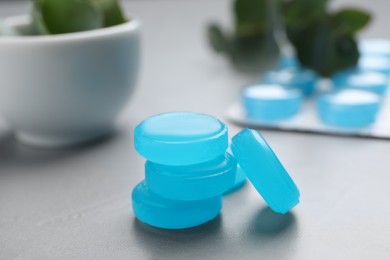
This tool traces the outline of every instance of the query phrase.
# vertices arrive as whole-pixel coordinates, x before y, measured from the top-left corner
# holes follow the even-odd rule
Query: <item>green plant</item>
[[[312,69],[322,76],[329,76],[340,70],[355,66],[359,58],[359,54],[356,39],[356,34],[368,24],[370,20],[370,15],[366,12],[362,10],[354,8],[346,8],[335,11],[328,11],[328,0],[282,0],[280,7],[288,38],[294,47],[299,61],[304,66]]]
[[[234,0],[233,4],[234,8],[235,29],[232,34],[223,32],[217,24],[209,25],[208,34],[209,41],[214,50],[229,57],[234,64],[249,62],[254,65],[256,59],[260,64],[269,50],[262,51],[267,42],[273,41],[272,28],[280,17],[282,27],[295,50],[298,59],[301,65],[312,69],[322,76],[329,76],[338,71],[356,65],[359,57],[356,40],[356,34],[370,22],[370,15],[365,11],[354,8],[345,8],[334,12],[328,10],[328,0]],[[273,14],[274,18],[269,19]]]
[[[127,21],[121,8],[118,0],[33,0],[32,14],[33,26],[33,33],[38,34],[60,34],[84,31],[89,30],[112,26],[124,23]]]
[[[215,51],[228,57],[235,66],[244,70],[252,70],[258,68],[265,57],[263,56],[277,55],[277,51],[276,44],[273,40],[272,33],[272,25],[271,16],[269,12],[270,8],[270,4],[269,0],[235,0],[233,6],[233,12],[235,20],[233,32],[226,32],[216,23],[211,24],[208,29],[208,37],[211,45]]]

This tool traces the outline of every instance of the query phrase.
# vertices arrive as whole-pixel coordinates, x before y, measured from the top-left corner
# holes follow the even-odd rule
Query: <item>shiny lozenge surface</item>
[[[134,129],[134,139],[135,147],[139,154],[148,160],[156,163],[170,165],[188,165],[206,162],[223,155],[227,148],[228,144],[228,132],[226,127],[222,122],[215,118],[205,114],[186,112],[173,112],[171,113],[159,114],[146,119]]]
[[[317,99],[317,107],[320,118],[325,124],[336,127],[347,128],[362,128],[370,126],[375,120],[380,108],[381,101],[380,96],[371,92],[352,89],[345,89],[325,94],[324,94]]]
[[[332,77],[332,81],[336,89],[349,88],[368,91],[373,92],[377,94],[382,95],[386,92],[389,84],[389,77],[382,73],[369,71],[347,70],[348,71],[341,72],[337,74]]]
[[[242,102],[248,119],[259,121],[276,121],[288,119],[292,117],[298,113],[302,105],[303,99],[301,92],[295,89],[287,89],[278,85],[259,84],[259,85],[250,86],[245,89],[242,94]]]
[[[382,73],[389,75],[390,73],[390,57],[378,56],[362,56],[359,60],[358,65],[358,69],[364,71],[372,71]]]
[[[254,130],[249,129],[245,129],[233,137],[231,148],[235,157],[248,178],[272,210],[279,213],[284,214],[291,210],[295,206],[299,203],[300,192],[295,184],[277,157],[260,133]]]
[[[313,71],[297,67],[290,67],[282,69],[268,72],[263,75],[262,82],[266,84],[272,84],[281,85],[288,88],[295,88],[300,90],[306,96],[312,95],[315,89],[318,79],[317,75]]]
[[[390,41],[387,39],[375,38],[371,38],[373,39],[364,39],[360,40],[359,45],[359,51],[361,55],[366,56],[375,56],[390,57]]]

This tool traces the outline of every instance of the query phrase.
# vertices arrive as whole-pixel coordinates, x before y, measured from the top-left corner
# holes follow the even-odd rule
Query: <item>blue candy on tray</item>
[[[365,55],[361,56],[358,62],[358,69],[364,71],[370,71],[382,73],[388,75],[390,75],[390,57],[382,56],[363,56]]]
[[[368,91],[373,92],[380,95],[384,95],[388,87],[389,83],[389,77],[382,73],[369,71],[353,70],[347,70],[336,74],[332,77],[332,81],[335,88],[338,89],[349,88]]]
[[[189,228],[208,222],[218,215],[222,207],[221,199],[223,194],[227,194],[237,190],[246,183],[246,175],[273,210],[283,214],[287,212],[299,202],[299,192],[286,171],[282,171],[282,167],[277,158],[258,132],[246,129],[234,137],[232,144],[233,156],[230,151],[226,152],[228,144],[226,126],[218,120],[208,115],[188,112],[175,112],[153,116],[143,121],[134,131],[135,148],[147,161],[145,167],[146,179],[135,187],[132,194],[133,211],[137,218],[142,222],[155,227],[173,229]],[[241,166],[237,174],[237,165]]]
[[[281,69],[267,72],[263,74],[261,82],[265,84],[272,84],[281,85],[287,88],[292,88],[301,90],[305,96],[311,96],[314,92],[318,81],[318,77],[314,71],[308,69],[297,67],[289,67]]]
[[[381,106],[381,99],[379,95],[371,92],[353,89],[343,89],[341,90],[327,93],[320,96],[317,101],[317,107],[320,118],[324,124],[331,126],[343,128],[362,128],[367,127],[374,123]]]
[[[279,60],[279,64],[278,65],[279,69],[294,68],[300,68],[300,64],[297,58],[293,55],[282,55]]]
[[[258,84],[245,88],[242,93],[242,101],[247,118],[251,120],[267,122],[284,120],[292,117],[298,113],[301,107],[303,100],[302,93],[296,89],[287,89],[279,85]]]
[[[373,38],[369,39],[363,39],[359,41],[359,51],[361,55],[366,56],[379,56],[386,57],[390,58],[390,42],[388,39],[376,38]]]

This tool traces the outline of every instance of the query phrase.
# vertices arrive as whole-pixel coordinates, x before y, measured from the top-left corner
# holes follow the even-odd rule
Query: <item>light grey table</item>
[[[209,20],[217,19],[228,25],[228,1],[219,0],[173,1],[126,1],[128,11],[143,20],[143,64],[137,91],[119,122],[117,133],[107,139],[92,145],[63,151],[40,150],[22,146],[14,142],[4,124],[0,124],[0,207],[0,259],[300,259],[390,259],[390,188],[390,143],[383,141],[271,132],[264,134],[301,189],[301,204],[286,216],[279,216],[269,210],[250,184],[241,191],[225,198],[223,212],[217,219],[201,227],[183,231],[164,231],[148,227],[135,220],[131,209],[130,196],[131,190],[143,177],[143,161],[133,149],[132,128],[146,116],[166,111],[189,110],[209,113],[223,119],[226,107],[238,97],[240,87],[254,79],[236,73],[223,61],[214,56],[208,49],[204,37],[204,27]],[[387,23],[389,2],[385,0],[354,1],[368,7],[379,17],[365,34],[390,37]],[[0,3],[0,16],[22,13],[28,9],[25,3]],[[237,132],[238,128],[230,125],[231,135]],[[335,1],[336,6],[347,1]]]

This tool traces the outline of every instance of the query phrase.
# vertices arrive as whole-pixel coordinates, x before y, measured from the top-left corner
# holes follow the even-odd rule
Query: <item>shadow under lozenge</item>
[[[199,226],[190,228],[180,229],[167,229],[157,228],[143,223],[136,218],[134,220],[134,228],[138,235],[154,239],[157,239],[161,238],[165,240],[172,238],[176,243],[178,239],[181,243],[185,243],[186,240],[190,239],[192,242],[197,239],[203,239],[208,236],[213,235],[219,232],[221,228],[222,216],[218,215],[217,217],[210,221]]]
[[[133,228],[135,232],[137,241],[145,248],[150,255],[150,259],[170,259],[173,257],[179,259],[183,256],[198,252],[202,248],[207,248],[210,243],[214,243],[216,247],[223,240],[222,223],[222,216],[218,215],[216,218],[206,223],[196,227],[190,228],[173,230],[156,228],[140,222],[138,219],[134,218]]]
[[[255,213],[248,223],[244,232],[243,240],[245,240],[247,245],[250,250],[256,250],[268,259],[271,257],[277,259],[290,259],[295,252],[296,245],[299,239],[299,230],[297,220],[293,213],[288,213],[283,215],[273,212],[269,207],[265,207]]]
[[[268,207],[263,208],[254,215],[248,227],[248,233],[252,236],[270,237],[275,236],[282,235],[295,227],[296,223],[295,216],[290,212],[284,214],[280,214],[273,211]]]

